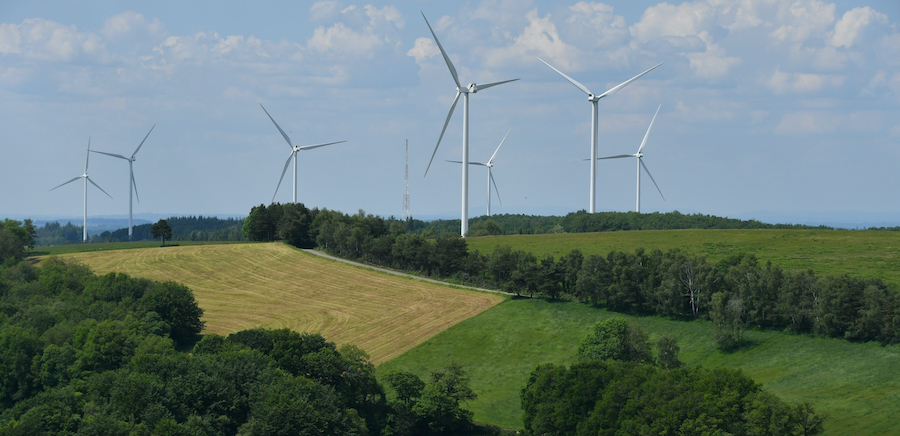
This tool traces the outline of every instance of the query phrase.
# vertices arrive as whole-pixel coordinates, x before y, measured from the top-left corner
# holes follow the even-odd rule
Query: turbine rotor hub
[[[474,83],[470,83],[467,88],[467,90],[469,93],[473,93],[477,92],[476,86],[478,86]]]

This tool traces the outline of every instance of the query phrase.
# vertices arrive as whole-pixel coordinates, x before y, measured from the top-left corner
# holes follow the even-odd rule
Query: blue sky
[[[270,202],[290,149],[259,106],[261,102],[297,145],[343,140],[348,142],[300,153],[299,200],[310,206],[400,216],[404,183],[404,143],[408,138],[411,206],[414,217],[460,214],[460,170],[444,160],[461,158],[462,105],[452,119],[427,177],[423,176],[456,89],[419,11],[425,12],[465,84],[520,78],[471,97],[470,160],[487,160],[508,129],[513,129],[495,161],[494,174],[503,204],[492,202],[493,213],[563,214],[589,207],[590,106],[584,94],[537,60],[538,55],[598,94],[660,62],[665,64],[600,103],[600,155],[635,153],[657,106],[661,107],[643,157],[666,198],[662,199],[644,175],[642,179],[642,211],[679,211],[729,216],[768,212],[789,216],[839,212],[900,217],[900,4],[895,1],[845,1],[701,0],[685,3],[520,1],[442,2],[432,1],[364,2],[82,1],[4,2],[0,7],[0,175],[0,215],[82,215],[82,184],[49,189],[82,173],[88,137],[94,150],[130,155],[155,123],[156,127],[137,156],[134,169],[140,199],[134,213],[183,214],[246,214],[251,206]],[[126,162],[92,153],[89,174],[113,199],[92,188],[88,193],[89,215],[127,215],[128,171]],[[635,163],[622,159],[599,162],[597,210],[634,210]],[[470,216],[484,214],[487,171],[477,166],[470,171]],[[276,195],[276,201],[291,201],[290,173]]]

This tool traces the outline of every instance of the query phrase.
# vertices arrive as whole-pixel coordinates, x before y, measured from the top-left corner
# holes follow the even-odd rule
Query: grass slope
[[[867,435],[900,434],[900,358],[900,347],[850,343],[842,340],[753,331],[747,333],[751,346],[734,353],[723,353],[714,346],[710,323],[703,321],[678,321],[657,317],[634,317],[593,308],[577,303],[553,302],[515,298],[454,326],[378,368],[379,374],[399,367],[427,377],[429,370],[441,368],[451,361],[460,362],[469,373],[478,399],[469,404],[477,421],[514,429],[521,427],[521,412],[518,395],[532,369],[542,363],[572,364],[579,343],[595,322],[611,317],[628,317],[649,332],[654,343],[662,333],[674,333],[679,339],[681,360],[692,366],[740,368],[770,391],[789,401],[810,401],[818,412],[824,412],[830,417],[826,425],[827,435]]]
[[[835,230],[662,230],[658,231],[631,231],[571,234],[521,235],[466,238],[470,250],[476,249],[483,253],[492,253],[497,245],[509,245],[514,249],[530,252],[541,258],[551,254],[558,259],[576,247],[586,254],[605,255],[614,250],[632,252],[637,248],[666,250],[678,248],[688,252],[706,255],[709,260],[717,260],[738,252],[753,253],[763,261],[770,260],[774,264],[786,269],[806,270],[811,269],[817,274],[850,275],[869,278],[879,278],[894,285],[900,285],[900,232]]]
[[[60,257],[84,263],[97,273],[120,272],[139,277],[180,282],[192,289],[200,307],[205,310],[206,333],[226,334],[253,327],[288,328],[298,331],[317,332],[338,344],[353,343],[369,353],[376,364],[389,360],[454,324],[489,308],[503,300],[501,296],[453,288],[368,270],[315,256],[280,243],[252,244],[245,243],[170,247],[65,254]]]

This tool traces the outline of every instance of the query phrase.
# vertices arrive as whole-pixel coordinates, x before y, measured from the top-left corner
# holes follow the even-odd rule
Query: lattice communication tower
[[[411,219],[410,203],[409,196],[409,187],[408,164],[408,138],[406,141],[406,156],[405,179],[405,188],[403,198],[402,214],[402,218],[405,222]]]

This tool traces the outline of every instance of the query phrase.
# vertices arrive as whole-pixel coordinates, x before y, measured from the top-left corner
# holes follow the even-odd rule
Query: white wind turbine
[[[53,188],[50,191],[54,190],[60,187],[80,179],[84,179],[84,211],[83,234],[83,241],[88,242],[87,225],[87,182],[89,182],[99,189],[111,198],[112,198],[106,191],[101,188],[92,180],[88,177],[88,166],[90,151],[90,137],[88,147],[88,148],[84,173],[83,174]]]
[[[462,197],[461,220],[461,236],[465,237],[468,229],[468,143],[469,121],[469,94],[473,94],[481,90],[505,83],[514,81],[519,79],[514,79],[484,84],[479,84],[471,83],[466,87],[462,87],[456,70],[423,13],[422,14],[449,69],[457,88],[457,93],[446,119],[429,164],[425,171],[426,176],[450,120],[452,116],[461,93],[464,97],[463,120],[462,173]]]
[[[661,107],[660,104],[650,124],[637,153],[604,157],[598,158],[598,160],[605,159],[612,159],[632,157],[637,157],[637,189],[636,212],[640,213],[640,194],[641,166],[645,170],[653,182],[664,201],[665,200],[661,191],[651,174],[642,160],[643,155],[642,150],[646,144],[655,119]]]
[[[588,95],[588,100],[592,105],[591,151],[590,194],[590,213],[596,213],[595,202],[596,177],[597,165],[596,161],[598,150],[598,106],[597,102],[602,98],[610,95],[618,91],[640,77],[663,64],[661,63],[656,65],[626,81],[625,81],[601,94],[595,95],[583,85],[560,71],[541,59],[537,58],[542,62],[578,88]]]
[[[292,150],[286,162],[274,194],[272,201],[273,202],[285,174],[292,159],[294,164],[293,187],[293,203],[297,203],[297,153],[302,150],[307,150],[334,144],[346,142],[346,140],[333,142],[302,146],[294,146],[288,136],[260,103],[260,105],[282,135]]]
[[[108,153],[94,150],[93,152],[110,156],[126,160],[129,164],[129,221],[128,232],[129,240],[131,240],[133,231],[132,212],[132,190],[139,203],[139,194],[138,196],[135,180],[133,174],[133,163],[136,159],[136,155],[152,131],[155,127],[155,123],[148,133],[133,153],[130,158],[117,154]]]
[[[488,192],[487,211],[487,216],[491,216],[491,187],[492,183],[497,194],[498,199],[502,207],[502,201],[500,198],[499,191],[492,175],[493,161],[500,148],[511,131],[511,129],[509,130],[487,163],[473,162],[469,162],[470,165],[476,165],[488,167],[488,179],[487,188]],[[463,163],[460,161],[447,160],[447,162],[458,163]]]

